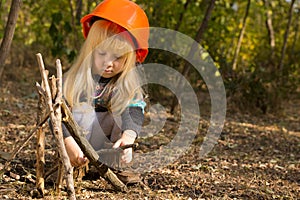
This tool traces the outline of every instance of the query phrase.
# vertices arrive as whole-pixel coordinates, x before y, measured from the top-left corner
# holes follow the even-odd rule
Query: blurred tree
[[[238,69],[237,68],[238,59],[240,50],[246,27],[246,24],[247,20],[250,7],[251,1],[252,0],[248,0],[247,3],[247,4],[244,17],[243,20],[241,29],[239,34],[237,46],[234,54],[232,68],[234,70]]]
[[[195,41],[192,46],[188,55],[188,60],[190,60],[193,58],[199,43],[202,39],[204,33],[208,25],[209,19],[210,21],[211,14],[215,5],[215,0],[211,0],[209,4],[208,5],[204,18],[198,30],[194,39]],[[178,88],[178,94],[180,95],[182,89],[181,85],[182,87],[183,78],[184,77],[187,77],[191,67],[187,60],[184,63],[184,67],[182,73],[183,77],[179,80],[177,88]],[[173,114],[174,114],[174,110],[178,102],[176,98],[177,97],[174,97],[172,103],[170,112]]]
[[[288,82],[287,78],[289,74],[289,70],[287,65],[284,69],[284,60],[286,52],[287,45],[288,39],[290,32],[292,20],[292,18],[294,11],[293,7],[295,2],[295,0],[291,0],[291,2],[288,15],[288,23],[287,23],[284,35],[283,44],[281,52],[280,62],[278,68],[280,73],[281,72],[280,76],[282,77],[281,80],[281,84],[286,84],[284,83]]]
[[[269,0],[263,0],[264,2],[265,7],[266,11],[266,25],[268,32],[269,42],[271,50],[270,56],[271,60],[274,59],[274,53],[276,40],[275,42],[275,35],[273,26],[272,13],[272,9],[271,11]]]
[[[13,40],[14,33],[17,20],[22,1],[20,0],[12,0],[11,5],[11,6],[8,18],[5,29],[4,36],[1,43],[0,50],[0,81],[4,70],[5,64],[5,60],[10,50],[12,40]]]

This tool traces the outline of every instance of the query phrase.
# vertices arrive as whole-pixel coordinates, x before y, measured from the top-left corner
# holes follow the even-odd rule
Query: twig
[[[59,195],[63,186],[63,181],[64,171],[64,167],[62,162],[60,160],[57,167],[58,172],[56,182],[56,194]]]
[[[58,84],[57,91],[57,96],[55,101],[56,103],[55,107],[53,107],[52,100],[52,96],[48,80],[48,76],[46,76],[45,69],[42,57],[40,53],[37,53],[37,58],[42,78],[45,84],[46,98],[46,102],[48,106],[48,108],[50,112],[50,118],[53,128],[53,132],[57,143],[59,154],[64,166],[66,176],[67,190],[68,196],[70,200],[76,199],[73,178],[73,169],[72,167],[68,156],[64,145],[62,132],[61,121],[61,109],[60,105],[62,98],[62,72],[61,65],[59,60],[56,61],[57,73],[57,86]]]
[[[15,157],[21,150],[30,140],[34,135],[34,134],[38,129],[40,127],[46,122],[49,117],[50,113],[48,112],[39,124],[33,129],[32,129],[27,138],[23,141],[21,143],[19,147],[15,148],[10,157],[6,162],[4,168],[2,169],[0,174],[2,178],[2,175],[6,172],[8,167],[11,162]]]
[[[52,168],[45,173],[44,179],[47,180],[52,174],[58,170],[59,164],[60,163],[55,163],[53,167],[52,165]]]
[[[41,129],[43,128],[39,128],[37,132],[37,136],[36,159],[36,187],[38,194],[38,196],[44,197],[44,179],[45,169],[44,171],[45,163],[45,132]],[[44,88],[42,88],[45,84],[42,81],[42,87],[37,83],[36,84],[36,88],[39,95],[38,107],[37,114],[37,122],[39,123],[41,119],[41,117],[45,115],[46,109],[45,102],[46,96]]]

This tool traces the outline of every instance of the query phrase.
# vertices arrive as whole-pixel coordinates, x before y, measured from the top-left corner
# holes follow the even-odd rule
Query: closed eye
[[[118,60],[122,58],[124,56],[119,54],[118,54],[114,54],[112,55],[114,60]],[[107,54],[107,52],[102,50],[98,50],[97,53],[99,56],[106,56]]]
[[[98,52],[98,55],[103,56],[107,55],[106,54],[106,52]]]
[[[114,57],[116,60],[120,59],[124,56],[123,55],[115,54]]]

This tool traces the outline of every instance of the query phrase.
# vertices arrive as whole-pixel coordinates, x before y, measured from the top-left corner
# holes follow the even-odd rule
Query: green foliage
[[[257,112],[265,114],[271,110],[274,112],[278,112],[281,108],[280,102],[281,98],[280,96],[282,93],[278,87],[275,83],[276,83],[269,74],[264,72],[262,68],[253,66],[254,71],[248,71],[242,75],[232,74],[232,76],[225,80],[225,84],[231,101],[234,101],[236,106],[241,110],[252,112]]]
[[[53,56],[57,56],[66,55],[69,61],[73,60],[76,54],[77,53],[73,50],[69,49],[64,42],[66,37],[70,37],[68,36],[74,32],[72,32],[72,28],[69,21],[63,21],[63,16],[61,12],[57,12],[52,14],[52,19],[51,24],[49,28],[49,34],[52,40],[53,46],[51,49],[51,52]]]
[[[299,60],[300,56],[299,38],[300,39],[299,16],[300,2],[296,2],[286,53],[283,72],[278,70],[288,17],[287,13],[291,3],[287,1],[276,1],[268,0],[270,4],[268,10],[262,0],[252,1],[244,37],[238,59],[238,66],[236,71],[232,70],[233,55],[235,50],[247,2],[238,0],[217,0],[210,21],[202,39],[201,44],[209,53],[221,72],[225,82],[230,99],[243,99],[243,106],[256,107],[264,112],[264,104],[268,105],[266,111],[275,107],[276,102],[280,102],[286,93],[291,93],[299,88],[300,72]],[[76,1],[56,0],[45,0],[41,1],[29,0],[24,0],[18,21],[14,38],[15,47],[23,43],[24,55],[28,60],[28,53],[35,59],[35,53],[40,52],[47,56],[60,57],[67,67],[75,57],[83,41],[80,24],[76,15]],[[210,1],[204,0],[166,0],[162,1],[152,0],[134,0],[145,9],[152,27],[162,27],[175,30],[194,38],[201,24]],[[181,58],[156,50],[150,49],[149,57],[145,61],[164,64],[174,67],[177,71],[182,71],[184,63]],[[266,20],[266,12],[271,12],[275,39],[274,53],[272,59],[268,32],[265,24]],[[6,22],[10,6],[10,1],[1,0],[0,17],[2,22]],[[81,17],[91,11],[100,1],[82,1]],[[196,70],[191,70],[188,76],[193,86],[199,85],[199,76]],[[0,38],[3,37],[5,23],[0,23]]]

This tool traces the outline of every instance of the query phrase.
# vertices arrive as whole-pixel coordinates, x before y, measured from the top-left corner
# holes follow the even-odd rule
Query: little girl
[[[88,140],[95,150],[101,149],[108,141],[113,143],[113,148],[117,148],[124,145],[133,144],[141,129],[143,123],[145,102],[143,100],[143,92],[141,87],[138,73],[135,69],[136,65],[143,62],[148,53],[149,24],[147,16],[139,6],[128,0],[104,0],[92,12],[81,19],[83,27],[83,33],[86,39],[76,60],[64,78],[63,89],[63,93],[66,100],[71,107],[74,118],[85,132]],[[72,166],[78,166],[82,165],[87,161],[78,145],[64,127],[64,141]],[[124,163],[129,163],[132,159],[132,148],[124,150],[121,159]]]

